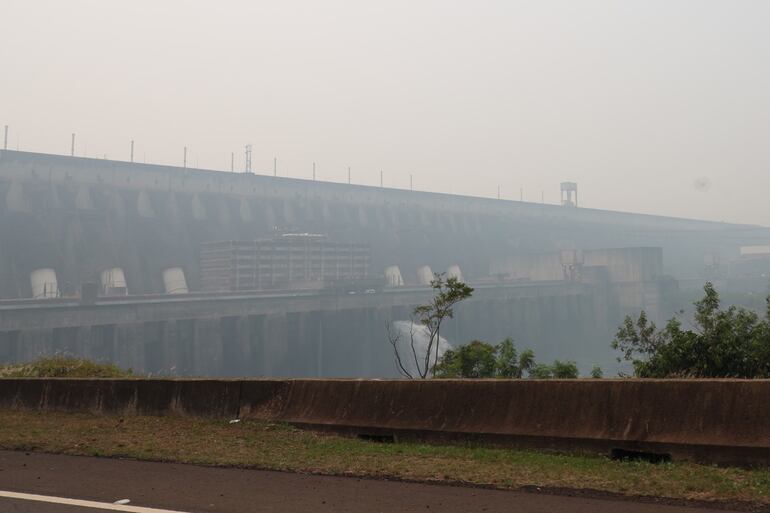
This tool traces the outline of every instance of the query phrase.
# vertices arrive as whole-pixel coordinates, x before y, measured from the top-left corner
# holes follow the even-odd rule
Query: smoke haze
[[[77,132],[76,154],[128,160],[130,140],[136,139],[135,161],[181,165],[184,145],[188,147],[188,166],[229,170],[232,151],[237,171],[243,169],[243,145],[254,144],[253,169],[271,174],[276,156],[279,175],[310,178],[315,161],[319,180],[346,181],[349,165],[353,183],[379,185],[381,169],[385,186],[408,188],[411,174],[416,189],[494,197],[520,199],[557,203],[559,181],[578,181],[582,206],[767,225],[768,209],[764,190],[769,187],[767,137],[770,126],[770,34],[766,29],[770,3],[761,1],[722,2],[697,0],[617,2],[607,1],[459,1],[323,2],[77,1],[5,0],[0,20],[0,124],[10,124],[9,149],[68,154],[71,132]]]

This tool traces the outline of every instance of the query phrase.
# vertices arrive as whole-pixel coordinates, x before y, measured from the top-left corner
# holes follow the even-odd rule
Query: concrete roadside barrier
[[[770,401],[765,400],[770,392],[770,380],[613,380],[385,380],[293,380],[271,385],[271,393],[265,394],[264,384],[254,381],[244,381],[240,402],[242,414],[373,437],[432,439],[467,439],[520,446],[608,453],[663,459],[672,458],[745,465],[770,464]]]
[[[0,409],[27,409],[43,411],[84,412],[99,414],[144,415],[159,415],[234,416],[238,415],[240,380],[213,380],[121,379],[68,379],[46,378],[21,378],[17,379],[0,379]]]
[[[747,465],[770,463],[770,380],[348,380],[320,379],[210,380],[188,379],[0,379],[0,408],[130,415],[188,415],[230,418],[258,418],[382,439],[459,439],[519,446],[680,459]]]

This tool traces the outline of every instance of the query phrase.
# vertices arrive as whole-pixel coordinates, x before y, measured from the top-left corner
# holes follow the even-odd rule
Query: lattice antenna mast
[[[245,146],[245,172],[248,173],[252,173],[252,146],[253,145],[249,144]]]

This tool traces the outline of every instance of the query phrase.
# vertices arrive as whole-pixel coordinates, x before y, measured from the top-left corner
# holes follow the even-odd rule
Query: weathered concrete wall
[[[165,415],[169,414],[222,417],[232,417],[238,415],[242,382],[234,380],[97,380],[0,379],[0,407],[7,409],[30,409],[44,411],[88,412],[99,414],[150,415]]]
[[[439,271],[458,263],[468,280],[487,276],[492,255],[550,252],[566,248],[587,249],[628,246],[662,246],[668,273],[680,277],[696,275],[706,253],[722,254],[724,262],[738,254],[738,246],[770,242],[770,229],[556,206],[290,179],[8,151],[0,152],[0,298],[30,297],[29,272],[46,266],[56,270],[61,288],[77,289],[81,282],[95,281],[102,270],[113,267],[123,268],[130,292],[141,294],[162,292],[162,270],[176,265],[185,269],[191,290],[199,290],[198,252],[201,242],[221,240],[247,240],[270,235],[275,228],[326,233],[332,240],[362,242],[373,246],[373,268],[383,270],[386,266],[398,264],[407,282],[417,282],[416,269],[426,264]]]
[[[608,280],[613,283],[650,282],[660,279],[664,275],[663,256],[662,248],[640,247],[632,248],[610,248],[580,251],[575,254],[576,263],[580,268],[589,267],[606,267]],[[564,257],[558,252],[535,254],[513,254],[493,256],[490,265],[492,275],[502,274],[513,280],[560,280],[565,278],[565,266],[570,264],[568,251]]]
[[[510,254],[491,258],[491,274],[505,276],[507,280],[518,282],[545,280],[570,280],[575,282],[592,284],[598,296],[607,296],[613,307],[612,312],[607,312],[607,319],[619,323],[621,318],[626,315],[637,316],[640,310],[645,310],[651,320],[657,323],[663,323],[675,314],[668,301],[677,289],[676,279],[663,275],[663,257],[661,248],[636,247],[632,248],[612,248],[595,250],[555,252],[539,254]]]
[[[9,151],[0,151],[0,300],[31,297],[30,272],[42,268],[55,269],[61,291],[74,293],[83,282],[97,281],[101,270],[121,267],[131,294],[163,293],[162,271],[170,267],[183,267],[191,292],[199,290],[198,254],[201,243],[219,240],[247,240],[271,235],[277,229],[325,233],[334,241],[370,243],[373,255],[372,268],[379,271],[397,264],[407,283],[417,283],[416,269],[427,264],[436,272],[458,263],[467,281],[489,282],[490,264],[496,256],[540,254],[569,248],[590,249],[623,246],[661,246],[669,274],[680,276],[697,275],[706,253],[722,254],[725,262],[742,246],[770,243],[770,230],[764,228],[536,204],[291,179]],[[106,359],[142,372],[208,375],[375,376],[394,374],[383,336],[386,319],[407,320],[411,303],[395,305],[386,302],[352,307],[296,309],[276,302],[276,311],[249,312],[247,306],[210,310],[204,302],[162,307],[150,303],[99,310],[96,321],[80,306],[64,314],[70,322],[56,324],[62,311],[36,309],[0,311],[0,362],[13,362],[59,351]],[[616,286],[608,283],[614,275],[629,274],[612,259],[609,272],[586,268],[592,290],[572,295],[484,298],[462,307],[444,332],[453,343],[465,343],[474,338],[495,342],[511,335],[521,347],[532,347],[540,360],[575,359],[583,370],[599,363],[612,373],[613,357],[607,346],[622,315],[645,307],[656,319],[674,313],[665,307],[665,282],[631,282]],[[538,278],[564,278],[560,267]]]
[[[76,301],[56,300],[14,303],[0,307],[0,362],[20,362],[58,353],[77,355],[156,375],[219,376],[361,377],[397,376],[391,348],[385,336],[388,322],[408,320],[412,307],[430,299],[430,288],[362,295],[325,296],[317,294],[297,295],[285,292],[284,297],[254,296],[195,297],[165,296],[148,301],[124,299],[105,300],[93,305],[79,305]],[[607,346],[610,335],[603,324],[596,324],[597,310],[607,311],[609,307],[595,305],[600,298],[590,286],[559,282],[478,289],[472,298],[457,307],[455,318],[447,322],[442,335],[455,344],[477,338],[494,342],[513,336],[520,348],[531,347],[541,359],[574,358],[586,373],[594,364],[611,364],[613,356]],[[599,353],[607,362],[593,359]]]
[[[451,434],[484,435],[493,440],[517,439],[523,443],[560,447],[611,447],[654,452],[672,453],[680,457],[733,463],[770,462],[770,434],[764,427],[770,419],[770,408],[763,396],[770,391],[770,380],[558,380],[552,381],[518,380],[342,381],[312,381],[298,380],[270,386],[275,392],[267,396],[260,382],[244,382],[241,394],[241,415],[252,415],[302,424],[348,428],[358,432],[439,432]]]
[[[547,280],[561,280],[565,278],[560,253],[556,252],[549,253],[521,254],[509,254],[493,256],[490,263],[490,274],[495,275],[501,275],[511,280],[530,280],[534,281]]]
[[[608,268],[609,278],[613,283],[630,283],[650,282],[660,279],[663,275],[663,253],[660,248],[639,247],[637,248],[612,248],[588,251],[583,252],[585,266],[604,267]]]
[[[427,438],[459,437],[529,446],[604,452],[619,449],[671,454],[675,458],[744,465],[770,463],[770,404],[766,399],[770,391],[769,380],[468,380],[388,381],[346,380],[139,380],[1,379],[0,384],[0,408],[96,413],[100,414],[199,415],[222,417],[253,417],[361,434]]]

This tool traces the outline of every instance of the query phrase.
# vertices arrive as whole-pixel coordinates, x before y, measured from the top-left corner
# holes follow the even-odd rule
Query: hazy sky
[[[559,181],[577,181],[583,206],[770,225],[770,0],[666,0],[342,1],[2,0],[0,7],[0,125],[10,124],[9,148],[69,154],[70,132],[77,132],[77,154],[128,160],[130,139],[136,139],[135,160],[181,165],[184,145],[189,147],[188,165],[229,170],[231,151],[236,153],[236,170],[243,170],[243,145],[252,143],[254,170],[272,174],[273,158],[277,157],[279,175],[309,178],[315,160],[319,179],[346,182],[348,165],[355,183],[377,185],[383,169],[386,186],[408,188],[410,172],[418,189],[495,197],[500,184],[503,197],[535,201],[558,202]]]

